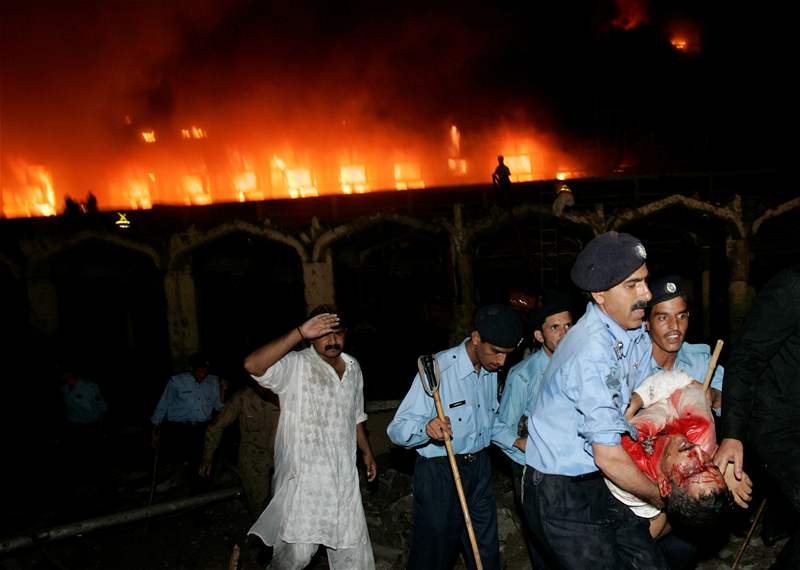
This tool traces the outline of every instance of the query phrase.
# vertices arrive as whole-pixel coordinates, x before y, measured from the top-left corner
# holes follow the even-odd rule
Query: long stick
[[[724,343],[720,338],[717,342],[711,358],[709,364],[703,386],[704,392],[708,391],[719,356]]]
[[[482,563],[474,531],[459,472],[449,435],[445,432],[445,444],[450,464],[452,470],[459,499],[472,549],[476,564],[477,570],[483,570]],[[433,391],[433,395],[439,419],[445,421],[438,385]]]
[[[736,556],[732,566],[732,570],[736,569],[740,560],[742,557],[748,546],[755,529],[762,516],[767,501],[766,496],[762,501],[756,514],[752,524]]]

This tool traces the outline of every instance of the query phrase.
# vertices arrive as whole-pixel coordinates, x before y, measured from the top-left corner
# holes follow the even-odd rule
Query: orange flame
[[[341,189],[344,194],[361,193],[369,192],[369,187],[367,183],[365,167],[360,165],[349,165],[340,167],[340,173]]]
[[[145,143],[155,143],[157,139],[156,138],[155,132],[152,130],[147,130],[140,133],[142,138]]]
[[[526,154],[505,156],[505,163],[508,167],[511,173],[510,178],[511,182],[525,182],[533,180],[533,174],[530,156]]]
[[[4,195],[3,206],[4,215],[10,217],[52,216],[56,214],[56,207],[55,192],[52,175],[44,166],[30,164],[23,160],[12,160],[10,163],[12,176],[16,181],[16,191],[11,195],[10,199]]]

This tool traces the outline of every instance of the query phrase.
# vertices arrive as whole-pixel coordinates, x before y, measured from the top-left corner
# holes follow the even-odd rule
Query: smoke
[[[662,67],[673,65],[668,42],[658,35],[607,36],[609,24],[624,16],[625,22],[660,21],[642,1],[599,2],[591,11],[557,3],[492,4],[467,1],[379,3],[348,1],[328,3],[248,0],[103,1],[68,3],[51,0],[13,0],[0,6],[0,45],[3,82],[0,103],[0,166],[18,158],[51,168],[58,191],[80,196],[92,188],[104,204],[103,190],[120,171],[155,170],[168,163],[189,170],[224,171],[234,164],[266,163],[274,153],[287,162],[304,166],[400,160],[440,161],[447,156],[448,130],[455,123],[462,134],[461,148],[466,158],[482,157],[473,170],[476,181],[487,178],[497,153],[539,152],[550,157],[545,169],[587,167],[586,146],[612,144],[631,123],[618,109],[632,101],[636,122],[664,114],[658,103],[676,101],[656,79]],[[179,133],[196,124],[209,135],[200,150],[187,151]],[[622,114],[622,126],[605,127],[603,117]],[[141,130],[154,130],[156,144],[142,144]],[[0,183],[8,187],[8,168]]]

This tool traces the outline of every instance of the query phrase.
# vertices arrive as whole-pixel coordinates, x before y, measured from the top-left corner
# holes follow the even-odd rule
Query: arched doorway
[[[191,265],[196,291],[198,322],[201,346],[211,357],[215,368],[230,380],[241,381],[244,377],[242,359],[253,349],[285,333],[302,322],[305,315],[305,303],[302,267],[296,250],[286,245],[243,232],[234,232],[199,246],[191,254]]]
[[[350,325],[346,350],[358,359],[364,372],[366,398],[372,400],[402,398],[416,370],[416,360],[419,355],[445,349],[453,322],[454,292],[452,263],[449,243],[444,232],[437,235],[397,223],[379,223],[348,235],[335,243],[333,255],[337,304],[349,315]]]
[[[70,368],[99,384],[109,404],[109,418],[140,423],[152,412],[152,389],[162,384],[169,371],[169,355],[162,276],[151,257],[106,241],[88,240],[49,257],[36,271],[47,273],[56,290],[58,314],[58,324],[56,337],[57,359],[53,364],[58,369]]]

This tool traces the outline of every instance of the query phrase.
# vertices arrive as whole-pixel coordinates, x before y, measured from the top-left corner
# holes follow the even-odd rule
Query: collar
[[[316,359],[317,362],[329,368],[334,374],[338,375],[332,365],[331,365],[325,360],[321,356],[316,350],[313,346],[308,346],[305,350],[309,351],[312,358]],[[345,370],[342,376],[342,379],[346,375],[351,367],[350,364],[351,363],[350,358],[346,353],[343,352],[339,354],[345,364]]]
[[[606,328],[612,336],[612,346],[618,358],[624,357],[628,355],[631,348],[640,341],[643,335],[646,334],[644,322],[638,328],[630,330],[624,329],[615,321],[601,310],[593,303],[589,302],[587,308],[587,312],[591,312]]]
[[[469,340],[471,343],[471,337],[467,337],[459,346],[456,352],[456,368],[459,378],[462,379],[467,378],[470,374],[475,373],[475,369],[467,351],[466,344]],[[480,367],[477,373],[478,377],[491,373]]]

